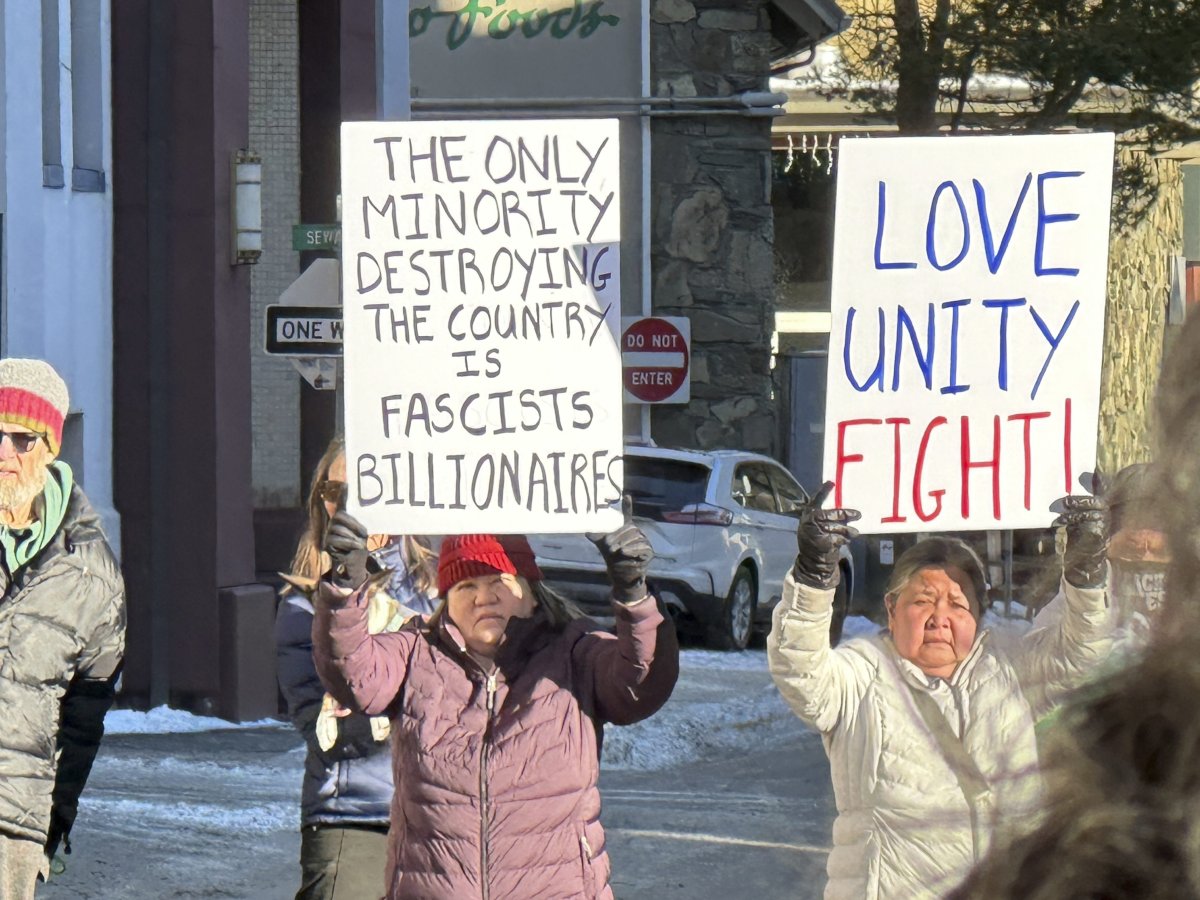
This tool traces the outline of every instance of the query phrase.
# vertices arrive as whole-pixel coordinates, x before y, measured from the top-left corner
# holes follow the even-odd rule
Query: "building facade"
[[[339,124],[378,117],[377,71],[393,61],[392,35],[376,33],[376,0],[205,0],[185,4],[124,0],[112,10],[115,208],[116,500],[122,512],[130,611],[126,696],[132,704],[167,702],[241,719],[275,711],[272,629],[277,572],[287,566],[304,517],[302,505],[309,475],[338,424],[337,392],[308,387],[285,359],[264,356],[263,312],[320,253],[292,249],[293,225],[337,222]],[[587,114],[620,116],[631,141],[633,183],[635,241],[622,255],[637,265],[622,310],[691,316],[693,323],[693,401],[685,407],[655,409],[650,434],[663,443],[772,451],[775,440],[769,378],[771,293],[770,124],[762,109],[772,61],[828,36],[840,20],[827,0],[654,1],[614,3],[632,32],[634,71],[622,73],[621,94],[586,102]],[[462,102],[501,97],[512,115],[577,114],[548,84],[531,39],[525,85],[455,88],[450,78],[422,81],[414,61],[413,117],[468,116]],[[247,215],[236,159],[262,161],[254,186],[262,223]],[[234,246],[242,227],[257,227],[258,252],[235,259]],[[586,29],[544,49],[571,61]]]
[[[115,546],[120,549],[120,527],[113,500],[113,420],[111,114],[109,83],[109,0],[6,0],[0,4],[0,49],[3,53],[0,122],[0,287],[3,315],[0,325],[0,354],[45,358],[62,374],[70,389],[71,407],[64,434],[63,454],[97,509]]]

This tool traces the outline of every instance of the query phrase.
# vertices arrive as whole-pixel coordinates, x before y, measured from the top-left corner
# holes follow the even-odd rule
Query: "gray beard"
[[[10,483],[7,479],[0,481],[0,510],[18,510],[29,504],[44,491],[48,475],[48,468],[42,466],[27,479],[19,477]]]

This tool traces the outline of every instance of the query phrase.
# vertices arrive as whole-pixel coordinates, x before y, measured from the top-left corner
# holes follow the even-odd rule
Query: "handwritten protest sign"
[[[1103,337],[1113,142],[1111,135],[846,140],[840,145],[824,453],[824,476],[836,482],[833,503],[862,510],[865,533],[1043,527],[1054,518],[1047,508],[1059,496],[1078,491],[1077,475],[1094,468]]]
[[[346,440],[350,490],[348,506],[375,533],[434,533],[608,530],[621,523],[622,381],[618,337],[620,318],[618,141],[616,120],[346,123],[342,130],[343,275]]]

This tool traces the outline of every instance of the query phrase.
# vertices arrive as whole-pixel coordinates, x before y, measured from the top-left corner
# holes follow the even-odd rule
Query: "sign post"
[[[497,121],[344,123],[342,130],[343,308],[345,323],[345,420],[350,490],[347,507],[374,533],[435,533],[611,530],[620,524],[622,421],[618,335],[620,316],[619,140],[614,120],[511,120]]]
[[[621,341],[623,370],[626,402],[650,404],[684,404],[690,401],[690,319],[675,317],[628,317],[623,319],[623,332]]]
[[[1077,476],[1095,464],[1106,287],[1113,135],[1001,136],[843,141],[839,158],[823,475],[836,483],[833,504],[862,510],[861,530],[870,533],[1046,527],[1054,516],[1047,509],[1054,499],[1077,490]]]

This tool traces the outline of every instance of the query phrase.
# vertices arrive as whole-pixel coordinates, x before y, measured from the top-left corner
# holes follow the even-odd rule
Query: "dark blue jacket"
[[[393,790],[390,741],[377,742],[372,739],[368,717],[357,712],[339,720],[338,740],[329,751],[320,750],[314,730],[325,692],[317,674],[312,655],[313,608],[308,598],[301,593],[291,593],[279,603],[275,627],[279,683],[287,703],[289,717],[305,739],[307,746],[301,804],[302,825],[330,824],[387,827]]]

